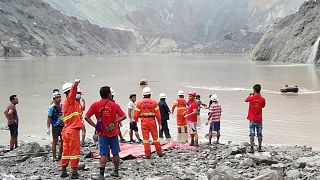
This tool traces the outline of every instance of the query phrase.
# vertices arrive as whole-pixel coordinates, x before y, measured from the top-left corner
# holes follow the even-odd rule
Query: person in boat
[[[286,83],[285,87],[280,89],[280,91],[284,93],[288,92],[292,92],[297,93],[299,90],[298,86],[296,85],[293,87],[289,87]]]

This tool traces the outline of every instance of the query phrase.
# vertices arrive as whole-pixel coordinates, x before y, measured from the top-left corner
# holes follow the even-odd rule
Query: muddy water
[[[181,89],[187,92],[193,89],[200,94],[203,102],[208,103],[208,94],[217,93],[223,110],[221,126],[222,142],[228,141],[239,142],[248,140],[248,124],[246,117],[248,105],[242,100],[250,93],[253,84],[261,82],[263,90],[262,94],[266,99],[267,104],[264,110],[264,142],[272,144],[296,144],[320,147],[319,141],[320,133],[319,109],[320,105],[320,72],[310,65],[286,65],[267,62],[249,62],[245,56],[139,56],[117,57],[105,57],[92,56],[88,57],[59,57],[14,59],[0,60],[0,106],[3,110],[9,102],[8,98],[12,94],[18,94],[20,101],[17,107],[20,118],[19,139],[25,141],[37,141],[43,144],[50,142],[50,137],[46,135],[46,113],[51,97],[52,88],[60,88],[64,82],[71,81],[77,77],[82,79],[80,86],[83,91],[88,106],[95,100],[99,99],[98,89],[104,85],[110,85],[116,92],[115,99],[125,111],[128,100],[129,93],[137,93],[141,99],[141,88],[138,84],[140,79],[145,78],[149,80],[155,99],[162,91],[168,95],[167,103],[171,106],[176,97],[177,91]],[[296,95],[290,94],[284,95],[279,93],[279,89],[285,84],[298,85],[302,91]],[[203,141],[208,128],[204,124],[208,111],[204,109],[201,113],[202,122],[199,129]],[[9,131],[0,130],[0,144],[8,145]],[[172,136],[176,136],[175,116],[172,114],[169,124]],[[128,140],[128,120],[124,120],[122,131]],[[88,131],[88,137],[92,137],[93,128],[86,124]],[[1,115],[1,127],[6,126],[5,117]]]

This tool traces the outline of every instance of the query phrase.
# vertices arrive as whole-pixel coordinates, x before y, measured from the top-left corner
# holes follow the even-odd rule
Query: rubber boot
[[[193,143],[195,143],[193,138],[192,140],[191,138],[191,143],[188,145],[192,146],[196,145]]]
[[[60,178],[61,176],[61,178],[65,178],[68,177],[67,171],[66,167],[62,167],[61,172]]]
[[[71,179],[79,179],[79,177],[78,170],[76,169],[74,169],[72,170]]]
[[[195,146],[198,147],[199,146],[198,141],[199,140],[195,140]]]

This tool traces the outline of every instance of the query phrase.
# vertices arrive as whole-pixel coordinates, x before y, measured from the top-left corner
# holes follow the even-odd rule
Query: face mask
[[[81,96],[81,94],[77,94],[76,97],[77,100],[80,100]]]

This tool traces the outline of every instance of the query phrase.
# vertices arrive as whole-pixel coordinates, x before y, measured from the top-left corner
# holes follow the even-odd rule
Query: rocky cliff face
[[[242,53],[252,50],[258,42],[269,25],[278,18],[295,12],[298,6],[303,0],[195,0],[92,0],[88,1],[80,0],[27,0],[23,1],[15,0],[0,0],[0,55],[14,55],[18,56],[37,55],[74,55],[89,54],[125,52],[160,53],[197,53],[201,54]]]
[[[300,63],[315,63],[318,67],[320,64],[319,60],[320,56],[319,46],[320,36],[319,28],[320,30],[320,2],[312,0],[311,1],[305,2],[300,8],[298,12],[292,15],[288,16],[273,24],[268,30],[263,37],[254,50],[252,54],[252,59],[259,61],[278,61]]]
[[[92,24],[88,21],[79,20],[74,17],[68,16],[53,8],[48,4],[40,0],[0,0],[0,55],[11,56],[30,56],[53,55],[72,55],[95,54],[103,53],[102,54],[118,53],[118,51],[124,51],[128,52],[132,51],[136,51],[135,37],[132,32],[99,27],[99,26]]]
[[[50,4],[55,8],[67,14],[92,22],[101,26],[119,29],[128,29],[134,32],[138,40],[140,52],[163,53],[172,52],[195,53],[240,53],[251,50],[261,38],[263,32],[267,29],[268,25],[278,18],[296,12],[299,6],[304,0],[217,0],[165,0],[161,1],[155,0],[92,0],[88,1],[72,0],[43,0]]]

